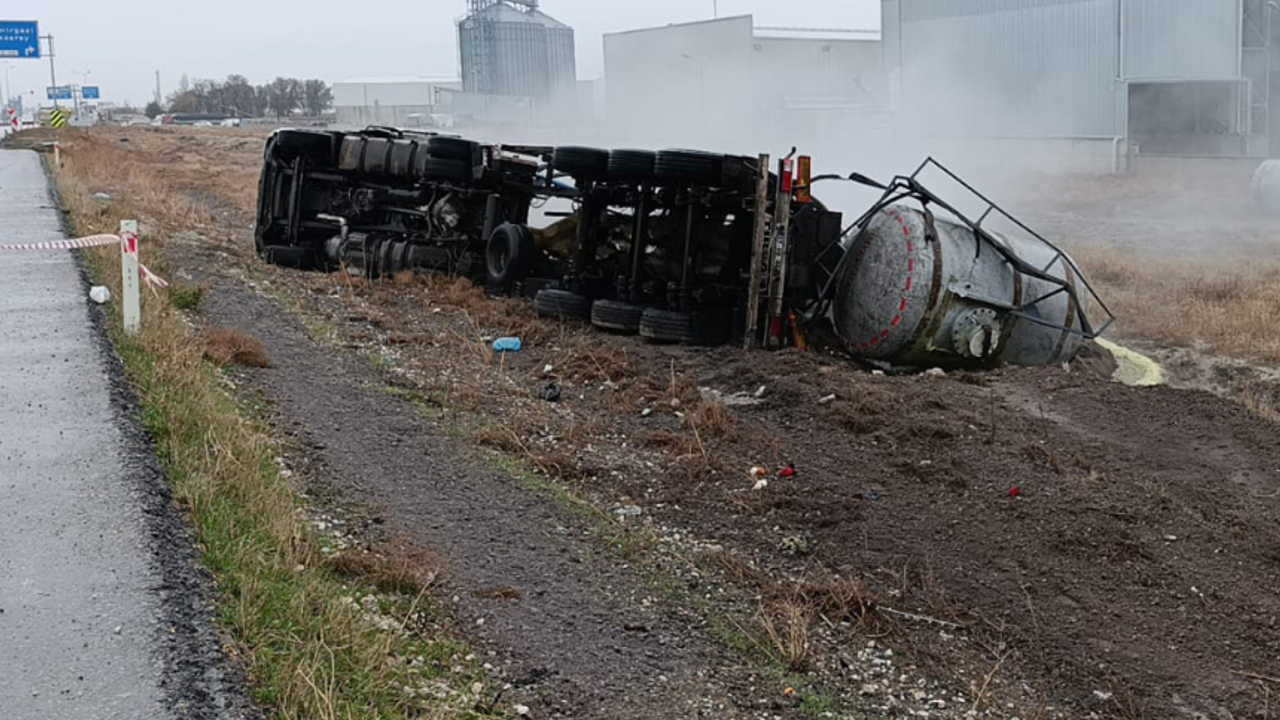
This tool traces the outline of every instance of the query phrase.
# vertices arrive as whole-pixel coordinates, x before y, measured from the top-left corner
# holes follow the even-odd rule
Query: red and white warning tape
[[[144,265],[139,265],[141,277],[153,290],[162,289],[169,287],[169,283],[153,273]]]
[[[0,251],[37,251],[78,249],[116,244],[120,243],[120,237],[116,235],[102,234],[83,238],[36,243],[0,245]]]
[[[121,236],[110,234],[99,234],[81,238],[37,243],[19,244],[6,244],[0,245],[0,252],[7,251],[39,251],[72,250],[120,244],[122,240]],[[168,288],[169,283],[148,269],[143,265],[139,265],[141,278],[154,290]]]

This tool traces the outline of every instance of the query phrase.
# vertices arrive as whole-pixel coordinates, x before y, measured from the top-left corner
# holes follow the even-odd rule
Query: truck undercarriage
[[[573,146],[485,145],[458,137],[373,126],[358,133],[284,129],[272,135],[265,149],[255,240],[258,254],[269,262],[304,269],[342,269],[374,279],[406,271],[434,271],[464,276],[496,293],[526,295],[544,316],[587,319],[604,330],[639,334],[654,341],[714,344],[744,337],[746,344],[805,345],[805,332],[832,326],[852,355],[886,366],[932,364],[986,365],[1034,357],[1032,365],[1073,356],[1080,338],[1098,335],[1087,314],[1098,301],[1072,260],[1042,239],[1025,249],[981,226],[995,207],[971,221],[923,187],[914,175],[883,186],[855,174],[845,179],[884,188],[885,197],[850,227],[812,195],[808,159],[801,157],[797,174],[790,156],[772,173],[768,155],[752,158],[684,150],[612,150]],[[907,275],[905,295],[867,275],[868,249],[885,245],[876,222],[895,217],[906,235],[918,232],[921,251],[907,238],[909,273],[929,255],[934,277]],[[872,317],[876,336],[859,343],[865,305],[892,306],[903,295],[897,316]],[[915,281],[932,289],[914,304],[922,316],[900,332]],[[924,208],[917,228],[901,219],[914,211],[899,206],[908,199]],[[957,259],[970,248],[996,258],[985,264]],[[974,280],[1007,292],[972,292]],[[947,211],[949,220],[934,220],[932,207]],[[1004,347],[1022,347],[1016,354],[1001,356]],[[1026,350],[1028,336],[1039,346],[1036,352]],[[1049,262],[1041,268],[1023,256]]]

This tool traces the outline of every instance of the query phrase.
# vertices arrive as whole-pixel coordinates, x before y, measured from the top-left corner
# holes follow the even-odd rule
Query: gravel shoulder
[[[208,584],[195,566],[191,540],[169,496],[146,437],[133,421],[131,401],[97,311],[86,306],[87,287],[75,258],[68,252],[6,254],[0,261],[5,291],[0,296],[0,513],[0,673],[0,704],[7,718],[247,718],[257,716],[224,658],[207,610]],[[0,153],[0,227],[7,242],[41,242],[65,237],[37,154],[3,149]]]

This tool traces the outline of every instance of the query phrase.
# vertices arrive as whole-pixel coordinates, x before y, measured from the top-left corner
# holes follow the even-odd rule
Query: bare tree
[[[333,98],[332,89],[323,80],[315,79],[305,80],[302,87],[303,101],[303,108],[308,115],[315,117],[321,116],[332,106]]]

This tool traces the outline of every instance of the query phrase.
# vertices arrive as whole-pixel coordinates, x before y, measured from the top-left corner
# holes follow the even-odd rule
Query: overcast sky
[[[287,2],[268,0],[117,0],[108,3],[83,0],[8,0],[0,11],[4,19],[40,21],[40,33],[55,35],[58,84],[82,83],[84,76],[73,71],[90,72],[85,84],[101,86],[103,101],[146,103],[153,91],[155,70],[159,70],[165,95],[172,91],[183,74],[196,78],[221,78],[236,72],[259,84],[279,75],[333,81],[355,76],[384,75],[457,76],[456,19],[465,13],[466,0],[383,0]],[[602,33],[711,18],[714,0],[543,0],[541,9],[576,29],[580,77],[593,78],[602,74]],[[755,14],[758,25],[879,29],[879,0],[718,0],[720,15]],[[12,92],[38,91],[41,101],[51,78],[48,61],[7,61]]]

